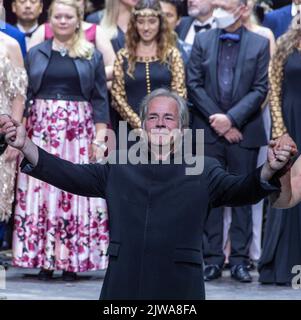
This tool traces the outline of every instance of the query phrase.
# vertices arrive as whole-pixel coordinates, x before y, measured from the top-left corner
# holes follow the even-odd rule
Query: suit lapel
[[[235,70],[233,86],[233,90],[232,99],[234,102],[235,98],[234,100],[238,87],[239,87],[239,83],[241,79],[241,74],[244,63],[246,53],[249,40],[249,32],[245,29],[243,28],[242,30],[241,37],[239,53]]]
[[[192,24],[194,20],[193,18],[189,17],[182,17],[181,20],[180,24],[176,27],[176,31],[178,34],[178,35],[181,40],[185,41],[187,35]]]
[[[217,102],[219,99],[218,87],[217,76],[217,65],[218,61],[219,43],[219,37],[221,33],[221,31],[220,29],[216,29],[216,36],[213,43],[211,52],[209,53],[212,58],[210,59],[211,61],[209,69],[210,71],[212,82],[212,86],[215,98]]]
[[[187,23],[185,25],[183,29],[183,39],[185,42],[185,39],[189,31],[191,26],[194,21],[194,19],[190,17],[187,18]]]

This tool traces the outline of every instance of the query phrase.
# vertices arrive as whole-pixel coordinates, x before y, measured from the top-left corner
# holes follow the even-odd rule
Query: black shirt
[[[46,70],[44,74],[41,86],[36,98],[79,101],[84,101],[85,99],[81,93],[81,89],[79,76],[74,63],[73,59],[67,55],[63,56],[57,51],[52,50],[50,60]]]
[[[232,107],[232,103],[233,83],[235,71],[236,66],[240,48],[240,41],[224,40],[221,39],[220,41],[218,57],[218,85],[220,102],[220,106],[224,111],[228,111]],[[241,35],[241,29],[238,29],[235,34]]]

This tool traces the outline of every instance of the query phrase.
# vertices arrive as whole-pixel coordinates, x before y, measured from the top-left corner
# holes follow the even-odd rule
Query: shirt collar
[[[193,25],[202,26],[208,24],[212,25],[213,27],[215,24],[215,19],[212,17],[210,17],[210,18],[203,22],[200,22],[200,21],[196,19],[193,21]]]
[[[31,33],[35,31],[38,27],[39,26],[37,22],[33,27],[26,31],[23,27],[23,26],[18,23],[16,24],[18,25],[16,25],[19,30],[24,33]]]
[[[241,27],[236,30],[236,31],[230,33],[235,34],[236,34],[241,36],[243,28],[243,26],[241,26]],[[227,32],[224,28],[222,31],[222,34],[228,33],[230,32]]]

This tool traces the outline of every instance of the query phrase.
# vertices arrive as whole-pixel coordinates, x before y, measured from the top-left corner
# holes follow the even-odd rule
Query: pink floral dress
[[[13,264],[18,267],[31,268],[42,268],[50,270],[63,270],[73,272],[80,272],[92,270],[106,269],[108,260],[106,253],[109,239],[108,228],[108,219],[106,203],[104,199],[82,197],[70,194],[20,172],[18,178],[17,185],[15,218],[13,238]],[[95,134],[95,126],[93,122],[92,107],[88,101],[73,101],[46,99],[37,98],[31,108],[27,122],[27,128],[29,136],[35,144],[52,154],[75,163],[89,163],[89,149]]]

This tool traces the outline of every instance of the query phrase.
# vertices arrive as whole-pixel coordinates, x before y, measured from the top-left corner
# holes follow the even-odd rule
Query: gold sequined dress
[[[12,108],[12,103],[16,96],[21,95],[25,97],[27,86],[27,75],[25,69],[20,67],[15,67],[7,56],[0,54],[0,114],[11,114]],[[7,221],[11,215],[13,198],[14,198],[14,186],[16,167],[16,162],[5,162],[5,152],[0,158],[0,221]]]

